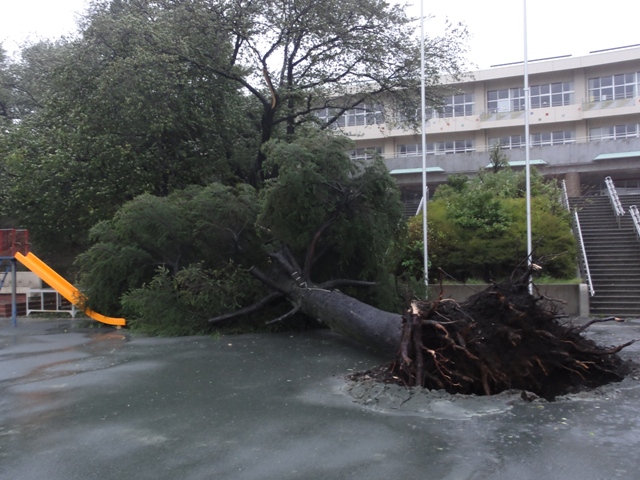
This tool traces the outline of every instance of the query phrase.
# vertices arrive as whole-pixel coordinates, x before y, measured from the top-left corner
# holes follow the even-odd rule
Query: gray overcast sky
[[[610,4],[599,2],[580,2],[573,0],[527,0],[528,56],[530,60],[547,57],[571,54],[575,56],[584,55],[590,51],[636,44],[640,44],[640,2],[636,0],[618,0]],[[424,0],[424,12],[433,16],[425,25],[426,32],[440,32],[444,21],[447,17],[454,22],[466,22],[471,34],[469,60],[480,68],[487,68],[492,65],[523,60],[524,39],[523,0]],[[40,37],[53,38],[74,31],[75,14],[84,8],[85,0],[0,0],[0,40],[6,50],[15,51],[24,39]],[[420,1],[409,0],[413,5],[409,12],[414,15],[420,15]]]

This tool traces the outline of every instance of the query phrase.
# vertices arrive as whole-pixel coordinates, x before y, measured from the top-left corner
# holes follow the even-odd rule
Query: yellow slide
[[[125,326],[127,321],[123,318],[108,317],[93,311],[89,308],[83,306],[83,297],[80,291],[32,253],[28,253],[26,256],[16,251],[15,258],[37,275],[51,287],[61,294],[66,299],[79,308],[83,310],[86,315],[100,322],[111,325],[118,326]]]

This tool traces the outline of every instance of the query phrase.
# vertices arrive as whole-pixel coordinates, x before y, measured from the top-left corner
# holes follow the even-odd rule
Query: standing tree
[[[6,56],[4,49],[0,45],[0,135],[2,135],[6,126],[10,124],[13,118],[12,85],[13,83]]]
[[[122,2],[112,2],[107,10],[96,7],[91,10],[78,39],[54,43],[39,43],[23,50],[21,61],[12,66],[15,78],[11,91],[20,102],[19,121],[8,127],[0,142],[6,181],[2,187],[6,199],[2,207],[31,231],[41,250],[76,253],[86,247],[87,232],[92,225],[113,215],[122,204],[143,193],[164,196],[193,184],[203,185],[215,180],[233,181],[246,175],[243,158],[256,149],[255,134],[245,116],[248,103],[233,84],[211,72],[203,72],[178,56],[159,53],[146,38],[163,38],[168,43],[179,42],[183,34],[180,25],[125,7]],[[220,59],[229,53],[223,42],[212,40],[211,53]]]
[[[414,27],[401,8],[378,0],[357,0],[320,2],[305,0],[234,2],[227,0],[95,0],[88,10],[76,39],[50,44],[40,43],[23,51],[15,89],[26,102],[19,121],[0,141],[7,181],[3,185],[7,212],[18,217],[45,249],[74,252],[86,245],[86,233],[91,225],[110,217],[123,203],[144,192],[162,196],[188,185],[220,181],[229,185],[241,180],[260,187],[265,177],[263,145],[273,138],[290,137],[299,125],[313,123],[325,127],[336,124],[342,113],[352,108],[367,110],[373,103],[391,105],[394,112],[414,113],[419,83],[417,42],[411,40]],[[444,37],[427,40],[427,77],[430,95],[438,94],[436,86],[442,73],[461,75],[463,28],[451,28]],[[277,176],[277,169],[271,169],[269,176]]]
[[[392,6],[382,0],[300,0],[235,2],[227,0],[191,1],[162,0],[152,4],[161,6],[163,14],[179,20],[188,35],[183,42],[166,42],[161,38],[150,39],[160,51],[186,59],[203,72],[210,72],[233,81],[258,101],[262,112],[256,120],[262,146],[277,134],[293,135],[296,127],[307,122],[319,123],[323,127],[334,125],[346,110],[357,108],[366,111],[373,103],[393,105],[395,112],[410,118],[415,116],[419,87],[419,45],[414,39],[415,24],[399,5]],[[441,75],[446,73],[458,79],[463,73],[464,41],[467,35],[465,27],[450,25],[444,36],[426,39],[426,77],[429,88],[427,92],[433,104],[437,103]],[[231,43],[232,50],[223,62],[219,62],[207,39],[211,34]],[[249,180],[255,185],[264,179],[263,164],[267,155],[259,149]],[[130,0],[131,5],[148,11],[150,1]]]

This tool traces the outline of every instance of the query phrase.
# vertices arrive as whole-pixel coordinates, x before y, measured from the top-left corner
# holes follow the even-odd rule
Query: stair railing
[[[633,221],[633,223],[635,227],[636,239],[640,241],[640,213],[636,205],[633,205],[629,207],[629,211]]]
[[[607,187],[607,192],[618,223],[618,227],[620,228],[620,222],[622,217],[625,213],[612,180],[610,176],[605,177],[605,183]]]
[[[570,212],[570,207],[567,189],[565,180],[563,179],[561,183],[562,188],[561,199],[561,203],[566,210]]]
[[[583,268],[581,268],[582,274],[583,279],[586,279],[589,290],[590,296],[594,296],[595,294],[593,284],[590,273],[584,242],[579,220],[577,210],[574,210],[574,215],[575,231],[577,235],[580,247],[582,263],[581,264]]]
[[[422,212],[423,208],[423,202],[425,201],[425,197],[426,198],[428,202],[429,193],[429,189],[430,188],[426,187],[426,195],[422,197],[419,204],[415,214],[416,216],[420,214]]]

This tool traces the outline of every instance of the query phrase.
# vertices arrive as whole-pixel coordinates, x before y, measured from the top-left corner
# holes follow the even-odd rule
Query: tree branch
[[[333,279],[318,285],[318,288],[329,290],[335,289],[339,287],[351,286],[354,287],[368,287],[375,286],[376,282],[367,281],[363,281],[348,279]]]
[[[251,314],[260,310],[266,306],[284,297],[283,293],[277,292],[273,292],[259,301],[249,306],[236,311],[208,319],[209,324],[215,324]]]
[[[297,304],[293,309],[281,316],[275,319],[266,322],[267,325],[282,321],[292,316],[297,313],[300,309],[301,305]]]

